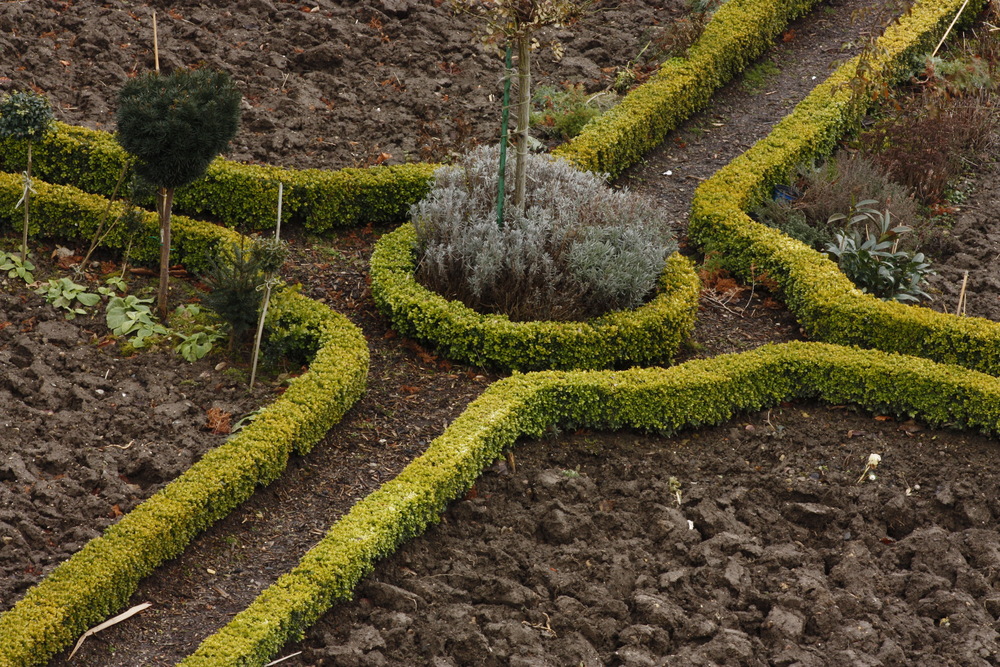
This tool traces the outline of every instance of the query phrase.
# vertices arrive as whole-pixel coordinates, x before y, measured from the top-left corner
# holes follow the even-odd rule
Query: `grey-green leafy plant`
[[[116,296],[109,299],[106,309],[106,319],[107,325],[114,335],[127,338],[132,347],[141,348],[147,346],[149,337],[167,335],[169,330],[157,321],[149,306],[155,302],[152,298],[141,298],[134,295],[127,295],[123,297]]]
[[[676,248],[669,225],[658,209],[630,192],[609,189],[600,177],[574,169],[568,162],[539,155],[528,156],[532,177],[526,192],[524,213],[510,206],[511,216],[502,228],[497,226],[492,205],[497,182],[497,147],[480,147],[467,155],[456,165],[438,169],[432,191],[410,211],[418,235],[418,280],[431,289],[482,312],[504,313],[514,320],[583,320],[610,310],[636,307],[654,290],[667,256]],[[509,187],[505,196],[514,196]]]
[[[913,230],[907,226],[892,226],[890,213],[866,207],[877,202],[867,200],[859,203],[857,209],[848,215],[840,214],[830,221],[847,221],[844,230],[835,234],[834,242],[827,245],[826,252],[837,261],[840,268],[861,290],[884,300],[894,300],[904,302],[914,302],[930,297],[921,287],[927,276],[935,273],[922,253],[899,249],[900,236]]]
[[[27,261],[27,244],[29,221],[30,196],[33,192],[31,175],[32,167],[32,146],[34,142],[43,139],[45,135],[51,131],[53,124],[53,112],[48,98],[31,91],[19,91],[8,94],[0,103],[0,138],[22,140],[27,142],[27,160],[24,175],[24,189],[22,199],[17,203],[24,206],[24,217],[21,256],[22,261]]]
[[[200,177],[215,157],[224,151],[236,133],[239,125],[241,97],[228,74],[205,69],[188,70],[179,69],[168,75],[151,73],[129,80],[120,92],[117,116],[118,131],[116,137],[123,148],[136,158],[135,170],[138,175],[159,188],[158,204],[161,226],[160,280],[157,305],[162,320],[167,320],[170,240],[170,220],[174,190]]]
[[[36,289],[36,293],[44,297],[47,302],[55,307],[66,311],[65,315],[66,319],[73,319],[78,315],[88,314],[86,308],[97,305],[101,300],[100,295],[88,292],[86,286],[76,283],[67,277],[56,279],[51,279]]]
[[[15,254],[11,254],[0,250],[0,271],[7,271],[9,278],[19,278],[27,284],[35,283],[33,273],[35,267],[31,261],[25,258],[23,259]]]

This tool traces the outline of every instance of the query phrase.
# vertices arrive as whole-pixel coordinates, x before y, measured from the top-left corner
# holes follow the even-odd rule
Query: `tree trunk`
[[[168,318],[168,301],[170,254],[170,221],[174,188],[161,188],[158,194],[158,199],[161,227],[161,245],[159,286],[157,303],[158,313],[162,323],[166,325]]]
[[[515,189],[513,203],[517,210],[523,212],[526,186],[526,158],[528,151],[530,98],[530,35],[522,34],[516,37],[518,52],[518,78],[517,143],[515,173]]]
[[[22,264],[27,261],[27,245],[28,239],[29,217],[30,194],[31,186],[32,148],[32,142],[28,140],[27,149],[27,163],[25,175],[24,206],[24,213],[23,234],[21,250],[21,256]]]

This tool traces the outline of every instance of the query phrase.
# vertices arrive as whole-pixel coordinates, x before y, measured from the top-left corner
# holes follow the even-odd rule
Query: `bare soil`
[[[996,665],[1000,660],[997,620],[1000,610],[997,474],[987,463],[998,452],[995,440],[860,414],[849,408],[794,403],[714,427],[663,438],[625,432],[565,434],[518,445],[516,473],[497,463],[428,533],[385,561],[361,586],[355,603],[336,607],[296,649],[303,651],[301,664],[318,665],[722,665]],[[871,476],[861,474],[871,453],[880,453],[882,462]],[[968,473],[954,477],[958,464]]]
[[[242,128],[228,157],[241,161],[326,169],[417,161],[440,161],[474,144],[498,140],[502,63],[495,46],[482,44],[480,27],[470,15],[454,15],[447,0],[367,0],[360,2],[269,0],[216,4],[196,0],[138,3],[115,0],[98,4],[55,0],[15,0],[0,7],[0,52],[5,63],[0,89],[34,88],[52,98],[59,121],[112,131],[118,91],[128,77],[154,69],[153,11],[156,15],[160,69],[206,66],[230,72],[244,96]],[[685,0],[601,0],[571,28],[541,34],[543,45],[557,39],[566,52],[558,61],[550,48],[538,51],[532,61],[535,84],[559,86],[564,80],[582,84],[593,93],[612,83],[616,67],[627,66],[662,29],[688,12]],[[658,53],[655,44],[644,51],[642,62]]]
[[[381,565],[350,604],[337,606],[303,641],[285,646],[282,665],[539,665],[776,664],[780,665],[997,664],[998,575],[995,441],[969,434],[883,420],[846,409],[797,404],[667,439],[636,434],[579,433],[520,445],[517,473],[497,465],[427,534]],[[246,97],[245,124],[230,157],[296,167],[332,168],[411,159],[443,159],[469,145],[495,140],[499,60],[475,41],[471,24],[430,3],[392,0],[354,5],[257,1],[224,8],[195,1],[144,6],[21,1],[0,4],[0,53],[18,64],[0,80],[3,89],[34,85],[54,97],[62,120],[111,130],[115,93],[127,75],[151,67],[149,10],[158,9],[162,68],[201,61],[233,71]],[[365,228],[322,240],[298,237],[285,276],[362,327],[373,355],[368,392],[310,456],[293,459],[286,474],[199,538],[186,553],[144,581],[133,602],[155,602],[149,611],[87,640],[73,665],[173,665],[289,568],[349,506],[412,461],[498,374],[449,362],[417,344],[398,337],[375,312],[366,283],[370,246],[385,229]],[[735,82],[621,180],[671,211],[681,231],[694,187],[765,133],[838,62],[852,55],[885,17],[862,0],[840,0],[822,5],[791,28],[768,56],[778,67],[761,89]],[[52,498],[30,501],[15,473],[0,465],[0,511],[16,516],[10,541],[28,546],[0,583],[4,609],[48,568],[106,525],[140,495],[130,484],[155,488],[204,450],[176,453],[163,447],[147,483],[130,457],[172,424],[98,437],[72,425],[116,421],[114,409],[103,420],[43,414],[35,433],[62,425],[68,458],[92,458],[125,485],[95,497],[85,483],[78,495],[94,518],[64,518]],[[579,81],[595,92],[646,43],[649,26],[679,17],[685,3],[620,2],[563,38],[568,53],[558,65],[539,58],[539,81]],[[681,359],[732,352],[802,337],[793,317],[760,285],[721,285],[704,292],[696,332]],[[955,229],[959,251],[988,268],[1000,249],[982,248],[976,239],[990,239],[997,184],[996,169],[983,167]],[[210,366],[189,379],[209,386],[209,398],[192,398],[187,383],[143,400],[196,406],[183,415],[197,433],[219,377]],[[124,361],[89,344],[88,334],[67,334],[46,346],[74,360],[84,346],[105,355],[80,364],[99,370],[110,355],[121,383],[154,370],[124,370]],[[35,441],[10,448],[43,490],[67,486],[43,452]],[[11,326],[0,332],[3,386],[29,386],[20,374],[22,332]],[[119,385],[71,381],[62,361],[48,361],[64,394],[122,390]],[[997,292],[985,269],[968,313],[996,304]],[[870,452],[885,457],[875,479],[856,483]],[[168,356],[156,367],[178,373],[185,363]],[[25,392],[31,401],[50,400],[41,385]],[[55,315],[38,319],[54,330],[65,329]],[[9,319],[22,318],[5,300],[0,309]],[[679,505],[671,489],[670,476],[682,485]],[[80,406],[111,405],[87,395]]]
[[[9,608],[30,586],[141,501],[179,475],[209,449],[222,443],[231,426],[262,403],[276,397],[272,386],[262,383],[250,394],[242,371],[230,372],[217,356],[189,364],[169,350],[123,357],[101,314],[65,319],[64,312],[44,303],[43,299],[4,277],[0,291],[0,550],[0,611]]]

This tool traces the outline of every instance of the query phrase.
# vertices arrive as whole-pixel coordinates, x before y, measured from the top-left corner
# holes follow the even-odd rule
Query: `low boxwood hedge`
[[[284,223],[299,224],[311,232],[321,234],[333,228],[403,221],[410,206],[429,190],[435,165],[422,163],[330,171],[314,169],[299,170],[263,165],[248,165],[217,157],[203,177],[176,192],[174,204],[177,211],[192,215],[208,215],[228,226],[249,232],[273,228],[276,222],[279,181],[284,184],[282,218]],[[54,131],[33,146],[33,174],[40,180],[57,185],[71,185],[90,193],[110,197],[129,157],[110,133],[57,123]],[[0,139],[0,171],[15,172],[23,171],[26,160],[26,142]],[[150,207],[152,202],[141,202]]]
[[[271,343],[311,358],[309,370],[291,382],[287,390],[250,425],[210,452],[181,476],[132,511],[58,567],[6,613],[0,615],[0,667],[20,667],[39,664],[71,644],[84,631],[123,607],[142,579],[158,565],[180,554],[195,535],[228,513],[252,494],[257,486],[272,482],[284,469],[291,452],[306,453],[360,396],[365,387],[369,357],[365,337],[347,318],[288,289],[274,295],[266,324]],[[109,205],[104,199],[69,188],[36,182],[32,210],[34,222],[49,235],[71,240],[89,235],[98,216]],[[174,219],[179,258],[190,266],[204,266],[205,254],[234,239],[235,233],[220,227],[191,220]],[[20,178],[0,173],[0,212],[10,211],[20,187]]]
[[[833,404],[853,403],[879,413],[915,417],[934,424],[953,424],[990,433],[1000,433],[1000,379],[923,359],[816,343],[792,343],[762,347],[750,352],[687,362],[673,367],[607,371],[545,372],[514,375],[492,385],[417,459],[395,478],[354,506],[299,563],[181,663],[185,667],[215,667],[263,665],[289,641],[301,639],[305,630],[336,602],[349,600],[357,583],[382,558],[438,520],[446,505],[470,488],[484,467],[498,458],[522,436],[538,437],[551,425],[605,429],[633,428],[663,432],[720,423],[742,412],[758,410],[797,398],[815,398]]]
[[[587,124],[577,137],[553,151],[553,155],[567,159],[582,169],[617,176],[664,140],[667,134],[692,114],[706,106],[715,91],[766,51],[791,20],[803,14],[816,4],[816,0],[730,0],[719,8],[685,58],[675,58],[665,62],[651,80],[629,93],[619,104]]]
[[[414,227],[408,223],[379,239],[371,259],[371,291],[376,305],[400,333],[431,344],[447,358],[477,365],[520,371],[546,369],[600,368],[669,363],[694,326],[700,283],[689,260],[676,253],[669,258],[660,279],[658,293],[648,304],[633,310],[613,312],[586,322],[513,322],[503,315],[483,315],[457,301],[450,301],[419,284],[414,277],[416,262],[414,250],[416,235]]]
[[[870,102],[860,83],[858,68],[863,67],[863,75],[870,85],[892,82],[910,69],[916,56],[933,48],[962,5],[964,0],[924,0],[889,28],[866,57],[851,59],[820,85],[764,138],[701,185],[695,193],[689,227],[689,240],[706,253],[713,253],[726,268],[747,279],[764,271],[780,285],[788,306],[810,336],[820,340],[911,354],[961,365],[996,375],[1000,374],[1000,324],[983,319],[947,315],[921,307],[881,301],[860,291],[823,255],[773,229],[752,221],[744,211],[756,200],[769,196],[774,185],[785,181],[796,165],[830,154],[839,138],[859,123]],[[964,13],[971,18],[984,2],[970,2]]]

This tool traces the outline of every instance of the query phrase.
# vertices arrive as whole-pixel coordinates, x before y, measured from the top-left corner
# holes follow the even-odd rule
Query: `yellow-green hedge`
[[[815,90],[766,137],[702,184],[695,193],[689,227],[689,239],[706,253],[713,252],[727,268],[746,278],[764,271],[780,285],[788,305],[810,336],[823,341],[906,353],[957,364],[996,375],[1000,374],[1000,325],[984,319],[950,316],[921,307],[881,301],[860,291],[826,257],[775,230],[752,221],[743,211],[757,199],[768,196],[774,184],[782,182],[796,165],[830,153],[841,136],[860,121],[869,101],[855,96],[857,58],[845,64]],[[914,56],[932,49],[960,7],[963,0],[925,0],[887,29],[874,50],[865,74],[875,83],[892,82],[912,65]],[[964,11],[971,18],[982,3],[973,1]]]
[[[450,301],[419,284],[414,278],[416,229],[408,223],[379,239],[371,259],[371,292],[376,305],[400,333],[431,344],[447,358],[477,365],[513,370],[601,368],[670,363],[681,343],[693,329],[700,283],[689,261],[676,253],[669,258],[659,281],[659,291],[652,301],[634,310],[613,312],[586,322],[513,322],[503,315],[483,315],[457,301]]]
[[[204,177],[177,191],[174,203],[178,211],[194,215],[208,214],[228,226],[251,231],[273,228],[276,222],[279,180],[284,184],[282,222],[300,224],[313,233],[322,233],[334,228],[370,223],[388,223],[405,219],[410,206],[428,191],[436,164],[411,164],[331,171],[319,170],[297,170],[268,166],[243,164],[219,158],[210,165]],[[56,130],[33,147],[33,175],[49,183],[74,186],[89,193],[111,196],[128,156],[111,134],[56,122]],[[26,143],[14,140],[0,140],[0,170],[17,173],[25,168]]]
[[[676,58],[665,62],[651,81],[631,92],[619,105],[591,122],[579,137],[554,151],[586,170],[618,174],[663,140],[667,133],[708,102],[713,92],[766,50],[787,23],[810,9],[819,0],[730,0],[717,11],[686,59]],[[275,223],[279,180],[284,183],[283,223],[300,224],[313,233],[323,233],[334,228],[405,220],[409,208],[429,190],[436,165],[426,163],[337,170],[296,170],[263,165],[249,165],[220,158],[213,162],[203,178],[177,191],[174,204],[179,212],[210,216],[228,226],[251,231],[271,228]],[[110,133],[56,122],[56,130],[33,147],[33,173],[41,180],[60,185],[71,185],[90,193],[110,196],[128,157]],[[13,140],[0,140],[0,170],[19,173],[26,164],[26,143]]]
[[[817,398],[828,403],[853,403],[877,412],[918,418],[934,424],[954,424],[991,433],[1000,432],[1000,379],[922,359],[815,343],[792,343],[764,347],[750,352],[688,362],[674,367],[609,371],[546,372],[516,375],[493,384],[417,459],[392,480],[353,507],[299,563],[181,663],[185,667],[229,667],[264,664],[289,641],[297,640],[333,603],[350,599],[357,582],[382,558],[438,520],[446,505],[469,489],[482,470],[523,435],[539,436],[552,424],[605,429],[634,428],[663,432],[724,422],[740,412],[758,410],[795,398]]]
[[[52,572],[9,611],[0,616],[0,667],[22,667],[39,664],[68,646],[87,629],[124,607],[141,579],[161,563],[180,554],[193,537],[247,499],[258,485],[268,484],[282,473],[291,452],[306,453],[363,393],[370,358],[363,334],[345,317],[288,289],[275,295],[268,316],[269,341],[313,356],[308,371],[293,381],[281,397],[265,409],[254,422],[214,450],[155,495],[149,498]],[[90,233],[87,225],[66,224],[71,220],[91,222],[96,209],[102,208],[100,198],[68,188],[37,183],[32,210],[41,224],[64,239]],[[193,253],[213,248],[235,236],[232,231],[193,221],[181,223],[176,230],[188,265],[203,264]],[[9,176],[0,173],[0,211],[7,208]]]
[[[692,114],[705,106],[715,91],[763,53],[792,20],[803,14],[816,4],[816,0],[729,0],[715,14],[702,35],[689,50],[687,58],[674,58],[664,63],[650,81],[631,92],[619,104],[586,125],[580,135],[553,151],[553,155],[568,159],[582,169],[617,176],[665,139],[667,134]]]
[[[54,239],[88,241],[93,237],[102,219],[113,221],[122,212],[122,205],[69,186],[53,185],[33,178],[33,193],[30,202],[30,234],[33,239]],[[238,241],[240,235],[231,230],[209,223],[178,215],[172,217],[172,237],[171,262],[184,264],[191,271],[199,272],[207,267],[208,258],[219,254],[220,249]],[[156,214],[139,209],[143,228],[130,243],[124,224],[117,225],[103,242],[103,246],[121,251],[130,246],[130,256],[135,262],[156,263],[159,257],[159,220]],[[13,208],[24,192],[21,175],[0,172],[0,227],[20,229],[23,224],[23,208]]]

